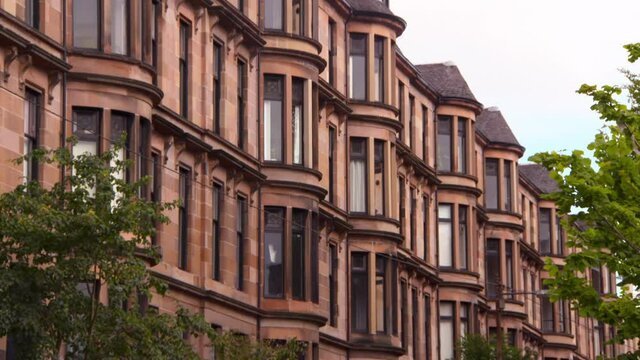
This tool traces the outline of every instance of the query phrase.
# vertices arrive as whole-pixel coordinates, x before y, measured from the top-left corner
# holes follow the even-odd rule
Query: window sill
[[[438,269],[440,272],[467,275],[474,277],[479,279],[480,275],[479,273],[467,270],[462,269],[458,269],[451,267],[440,267],[439,265]]]
[[[348,100],[349,104],[358,105],[362,105],[380,107],[388,110],[393,112],[396,116],[398,116],[400,112],[398,108],[394,106],[388,104],[384,102],[378,101],[370,101],[366,99],[357,99],[349,98]]]
[[[317,40],[312,38],[305,35],[293,34],[295,33],[289,33],[284,30],[280,29],[269,29],[263,28],[263,35],[270,36],[274,36],[285,37],[302,41],[306,42],[310,44],[316,48],[319,53],[322,49],[322,44]]]
[[[286,164],[282,162],[264,160],[263,164],[263,168],[271,168],[288,170],[299,171],[303,172],[308,173],[316,177],[319,181],[322,180],[323,175],[320,171],[304,166],[305,165]]]

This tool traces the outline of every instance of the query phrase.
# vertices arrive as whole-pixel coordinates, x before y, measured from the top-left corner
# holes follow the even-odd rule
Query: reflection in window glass
[[[452,141],[451,137],[452,131],[452,118],[448,116],[438,116],[437,143],[437,167],[439,171],[452,171],[452,159],[451,155],[452,151]]]
[[[366,63],[367,45],[367,35],[365,34],[353,33],[355,34],[351,34],[351,44],[349,61],[350,87],[349,95],[351,99],[366,100],[366,88],[367,84],[366,77],[367,67]]]
[[[73,1],[73,46],[79,48],[98,49],[100,44],[99,39],[99,27],[101,23],[99,16],[100,0],[83,0],[81,1]]]
[[[283,284],[284,280],[283,257],[282,255],[284,238],[284,209],[280,208],[271,208],[267,207],[265,210],[265,240],[264,258],[265,266],[264,293],[265,297],[274,297],[281,298],[284,294]]]

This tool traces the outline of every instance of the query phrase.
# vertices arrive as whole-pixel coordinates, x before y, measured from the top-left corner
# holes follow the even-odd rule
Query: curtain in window
[[[350,206],[352,212],[366,212],[366,161],[363,159],[351,159],[350,168]]]
[[[283,0],[265,0],[265,21],[264,25],[265,29],[278,30],[283,30]]]
[[[99,49],[99,23],[99,0],[84,0],[80,1],[73,1],[73,47],[84,48]]]
[[[283,114],[282,108],[283,104],[283,78],[280,76],[265,76],[264,101],[264,157],[266,161],[282,161],[282,136]]]
[[[127,37],[129,32],[128,29],[128,0],[111,0],[111,41],[112,53],[119,54],[126,55],[128,50]]]
[[[453,311],[454,303],[444,302],[440,304],[440,358],[444,360],[454,359],[454,330]]]
[[[439,205],[439,218],[438,227],[439,235],[438,239],[439,245],[439,266],[449,267],[453,265],[452,260],[452,248],[453,244],[452,237],[452,206],[447,204],[448,205]]]

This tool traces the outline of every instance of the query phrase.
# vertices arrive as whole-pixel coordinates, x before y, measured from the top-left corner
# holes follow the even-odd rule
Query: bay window
[[[453,207],[452,204],[439,204],[438,209],[438,243],[439,261],[438,263],[440,267],[453,267],[453,230],[452,211]]]
[[[459,205],[458,210],[458,269],[468,269],[468,246],[469,242],[468,237],[468,206]]]
[[[384,151],[385,142],[381,140],[375,140],[374,145],[374,197],[375,201],[374,206],[374,213],[381,216],[386,214],[386,207],[385,200],[386,196],[385,173],[386,175],[385,166],[385,149]]]
[[[452,116],[438,116],[437,133],[437,166],[438,170],[448,172],[452,170]]]
[[[457,149],[458,163],[458,172],[463,173],[467,173],[467,126],[468,120],[464,118],[458,118],[458,127],[457,131],[458,135]]]
[[[351,138],[350,161],[350,211],[353,213],[367,213],[367,196],[368,192],[367,179],[367,139],[363,138]]]
[[[127,55],[129,51],[128,37],[130,33],[129,24],[129,7],[130,5],[128,0],[111,0],[111,50],[113,54]]]
[[[358,252],[351,252],[351,259],[351,327],[353,332],[360,333],[367,333],[369,330],[369,288],[368,277],[369,279],[368,253]]]
[[[440,320],[439,324],[440,344],[440,360],[448,360],[453,359],[455,354],[454,349],[455,345],[454,326],[454,312],[455,302],[441,301],[439,307]]]
[[[283,260],[284,238],[284,224],[285,212],[284,208],[274,207],[266,207],[264,211],[265,232],[264,237],[265,246],[264,251],[265,274],[264,275],[264,296],[271,298],[282,298],[284,295],[284,265]]]
[[[73,1],[73,46],[77,48],[90,49],[98,49],[102,46],[100,41],[101,33],[100,28],[102,24],[100,14],[101,14],[102,2],[101,0],[84,0],[80,1]]]
[[[292,216],[291,251],[291,257],[292,267],[291,271],[292,279],[292,298],[296,300],[305,300],[306,295],[305,290],[305,263],[306,255],[305,251],[306,245],[306,232],[307,210],[293,209]]]
[[[268,30],[277,30],[284,31],[284,23],[283,19],[284,15],[284,0],[264,0],[264,9],[265,13],[264,18],[264,28]]]
[[[40,140],[39,138],[40,118],[41,113],[40,108],[42,105],[41,98],[41,94],[30,89],[25,90],[24,115],[24,138],[23,155],[31,154],[34,149],[38,148]],[[23,166],[23,175],[26,183],[38,179],[38,164],[36,160],[32,158],[24,159]]]
[[[385,38],[376,36],[374,40],[374,88],[373,101],[384,102],[385,98],[385,65],[384,61],[385,45]]]
[[[265,161],[283,162],[283,115],[284,93],[284,80],[283,76],[275,75],[265,75],[264,86],[264,157]]]
[[[485,161],[485,205],[487,209],[498,209],[499,187],[499,180],[498,176],[499,170],[499,160],[492,158],[487,158]]]
[[[551,254],[551,234],[552,230],[551,225],[551,208],[539,208],[539,231],[540,253],[543,254]]]
[[[350,76],[349,81],[350,88],[349,95],[350,99],[362,100],[366,100],[367,90],[367,34],[353,33],[350,36],[349,72]]]
[[[305,123],[304,114],[304,92],[305,79],[294,78],[292,82],[292,128],[293,150],[293,163],[299,165],[303,165],[304,147],[304,121]]]

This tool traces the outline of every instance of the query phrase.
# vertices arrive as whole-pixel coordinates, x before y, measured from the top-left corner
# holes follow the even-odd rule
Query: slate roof
[[[477,116],[476,121],[476,130],[486,137],[490,142],[501,143],[521,147],[517,139],[514,135],[507,122],[498,108],[485,108],[480,115]]]
[[[478,102],[469,87],[466,81],[459,70],[457,66],[449,63],[438,63],[436,64],[430,64],[416,65],[416,67],[420,73],[423,80],[439,93],[441,96],[457,98]]]
[[[546,168],[541,165],[537,164],[525,164],[519,166],[519,170],[521,175],[537,188],[544,194],[556,192],[560,190],[559,186],[556,181],[551,178],[549,173]]]
[[[365,12],[378,13],[388,15],[395,15],[391,11],[382,1],[378,0],[346,0],[351,6],[354,11],[359,12]]]

